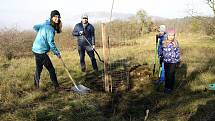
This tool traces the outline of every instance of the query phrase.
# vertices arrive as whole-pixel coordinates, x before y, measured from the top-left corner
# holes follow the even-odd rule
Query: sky
[[[49,16],[51,11],[56,9],[60,11],[62,17],[62,21],[66,21],[68,25],[71,25],[69,21],[71,21],[74,16],[88,12],[110,12],[112,3],[112,0],[1,0],[0,9],[1,16],[0,23],[0,28],[6,27],[10,28],[11,27],[16,27],[22,29],[31,29],[34,24],[40,23],[45,21]],[[181,18],[187,16],[189,16],[188,11],[192,8],[198,15],[207,16],[212,16],[212,11],[206,3],[205,0],[114,0],[114,5],[113,12],[126,13],[130,13],[135,14],[139,10],[144,10],[151,16],[157,16],[167,18]]]

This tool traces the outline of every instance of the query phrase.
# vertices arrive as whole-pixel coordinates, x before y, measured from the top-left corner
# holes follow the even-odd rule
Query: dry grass
[[[150,109],[148,120],[201,120],[201,117],[208,117],[203,119],[213,119],[212,113],[213,113],[215,105],[214,93],[210,92],[203,92],[204,88],[210,83],[215,83],[215,60],[214,56],[215,48],[214,40],[209,37],[193,33],[189,34],[181,33],[178,37],[182,53],[182,67],[177,70],[177,81],[175,91],[172,95],[163,94],[161,90],[158,92],[154,90],[153,79],[145,77],[142,81],[137,79],[131,80],[136,86],[129,92],[123,93],[119,95],[108,94],[101,91],[95,91],[92,93],[85,95],[81,95],[69,92],[55,92],[52,87],[48,72],[44,68],[42,75],[41,88],[38,92],[32,89],[35,64],[33,57],[13,58],[9,61],[1,57],[0,62],[0,116],[1,120],[32,121],[36,120],[39,121],[65,121],[69,120],[104,121],[128,120],[137,121],[144,120],[145,110]],[[129,63],[137,63],[141,64],[146,63],[149,68],[153,67],[154,48],[155,42],[154,37],[155,33],[151,33],[141,38],[129,40],[122,40],[129,44],[135,42],[135,44],[127,46],[123,46],[111,48],[111,62],[121,59],[129,58]],[[83,82],[84,78],[82,77],[79,67],[79,60],[77,51],[65,50],[62,53],[62,57],[69,68],[72,75],[77,81],[86,84],[93,88],[92,85]],[[70,87],[72,84],[65,72],[63,67],[59,60],[55,56],[50,55],[53,63],[55,67],[60,84],[66,87]],[[86,57],[88,70],[92,69],[88,56]],[[102,57],[102,48],[96,48]],[[112,101],[116,98],[112,97],[118,97],[114,106]],[[100,69],[104,66],[98,62]],[[57,45],[61,46],[59,42]],[[147,84],[144,82],[150,82]],[[206,114],[203,112],[209,112]]]

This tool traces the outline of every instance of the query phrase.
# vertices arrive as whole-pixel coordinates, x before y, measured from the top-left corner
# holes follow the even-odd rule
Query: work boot
[[[83,77],[87,76],[87,72],[82,72],[81,76]]]
[[[64,88],[60,87],[61,86],[57,86],[54,88],[56,89],[54,90],[59,92],[60,91],[64,91]]]
[[[164,89],[164,93],[169,94],[173,93],[172,92],[172,89],[166,88]]]
[[[82,73],[83,72],[86,72],[86,68],[81,68]]]
[[[34,89],[36,89],[34,90],[39,89],[39,84],[38,83],[34,83]]]
[[[96,68],[94,71],[95,72],[93,72],[95,76],[99,76],[99,72]]]
[[[99,72],[98,69],[94,69],[94,72],[97,73]]]

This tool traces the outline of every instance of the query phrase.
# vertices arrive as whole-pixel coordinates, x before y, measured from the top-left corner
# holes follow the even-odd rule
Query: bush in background
[[[36,34],[30,31],[23,31],[21,32],[16,29],[17,28],[12,28],[10,29],[5,29],[0,31],[0,54],[7,59],[10,60],[13,58],[23,57],[24,56],[28,56],[32,55],[31,49],[33,41],[33,39],[35,35]]]

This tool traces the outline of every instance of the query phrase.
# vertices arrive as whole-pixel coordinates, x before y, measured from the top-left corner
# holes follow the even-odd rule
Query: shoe
[[[82,73],[83,72],[86,72],[86,68],[81,68]]]
[[[81,76],[84,77],[87,75],[87,72],[82,72]]]
[[[99,75],[99,71],[98,70],[94,70],[93,72],[95,75]]]
[[[98,69],[94,69],[94,72],[97,73],[99,72]]]
[[[172,92],[172,89],[166,88],[164,89],[164,93],[169,94],[173,93]]]
[[[39,89],[39,84],[34,83],[36,84],[34,84],[34,89]]]
[[[64,91],[64,88],[63,88],[59,86],[57,86],[56,88],[55,86],[55,91]]]

